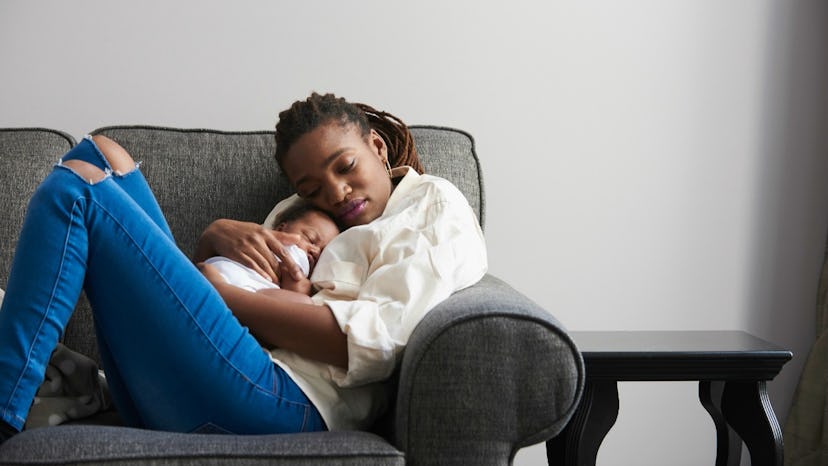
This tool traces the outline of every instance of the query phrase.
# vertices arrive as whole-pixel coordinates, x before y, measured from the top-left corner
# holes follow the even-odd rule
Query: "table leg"
[[[716,430],[717,443],[716,466],[737,466],[740,464],[742,445],[742,440],[736,432],[728,424],[721,410],[722,397],[725,383],[722,381],[700,381],[699,386],[699,398],[702,404],[713,420]]]
[[[722,411],[729,424],[736,430],[744,441],[749,451],[752,465],[757,466],[769,465],[778,466],[783,466],[783,443],[782,432],[769,399],[765,381],[729,381],[725,383],[722,399]]]
[[[556,437],[547,442],[547,456],[549,464],[571,466],[591,466],[595,464],[598,450],[604,438],[617,419],[619,405],[617,383],[613,381],[591,382],[587,380],[580,403],[566,428]]]

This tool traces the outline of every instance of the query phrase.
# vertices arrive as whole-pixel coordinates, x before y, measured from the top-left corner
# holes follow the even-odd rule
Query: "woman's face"
[[[286,153],[281,164],[290,182],[301,196],[323,211],[327,212],[345,227],[366,224],[379,217],[384,211],[392,190],[392,184],[385,167],[387,152],[385,142],[373,129],[367,138],[362,137],[356,125],[331,122],[301,136]]]

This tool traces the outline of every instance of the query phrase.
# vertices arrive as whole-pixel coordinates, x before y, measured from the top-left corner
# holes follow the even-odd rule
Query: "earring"
[[[392,176],[392,169],[388,158],[386,157],[384,161],[385,161],[386,169],[387,172],[390,179]]]

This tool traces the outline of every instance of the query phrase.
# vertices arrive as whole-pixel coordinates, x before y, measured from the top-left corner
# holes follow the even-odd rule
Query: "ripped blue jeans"
[[[285,372],[273,362],[249,331],[234,317],[217,292],[176,245],[154,197],[138,167],[126,174],[114,174],[94,142],[86,137],[61,160],[79,159],[92,163],[107,172],[104,179],[93,184],[59,162],[31,198],[18,244],[0,313],[0,418],[21,430],[52,353],[83,288],[92,306],[101,358],[114,403],[124,421],[136,427],[183,432],[223,432],[241,434],[259,434],[325,430],[325,426],[316,408]]]

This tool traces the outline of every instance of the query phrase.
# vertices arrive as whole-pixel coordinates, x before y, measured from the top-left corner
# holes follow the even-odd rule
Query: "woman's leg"
[[[51,351],[77,299],[84,278],[99,330],[112,362],[124,383],[123,387],[146,427],[188,431],[207,425],[238,433],[283,432],[322,427],[317,412],[284,373],[276,369],[265,352],[231,314],[218,295],[160,227],[108,176],[91,184],[69,169],[55,169],[33,197],[18,248],[0,318],[0,415],[17,429],[22,425]],[[87,162],[66,162],[63,168],[74,168]]]
[[[127,193],[169,238],[173,238],[172,234],[159,206],[141,171],[136,169],[137,164],[123,147],[114,141],[102,135],[87,136],[75,147],[62,157],[61,162],[91,182],[99,181],[109,174],[115,174],[112,178],[123,191]],[[144,424],[117,366],[114,362],[106,342],[106,338],[95,321],[98,350],[106,375],[110,393],[122,419],[126,424],[135,427],[143,427]],[[80,164],[76,161],[85,161],[89,164]]]
[[[172,238],[172,234],[165,218],[141,171],[136,169],[138,165],[124,148],[114,141],[102,135],[86,136],[81,142],[62,157],[61,161],[78,160],[85,161],[107,173],[112,173],[116,182],[146,213],[162,231]],[[83,168],[74,165],[73,170],[85,170],[87,174],[96,174],[100,177],[101,175],[89,167]]]

